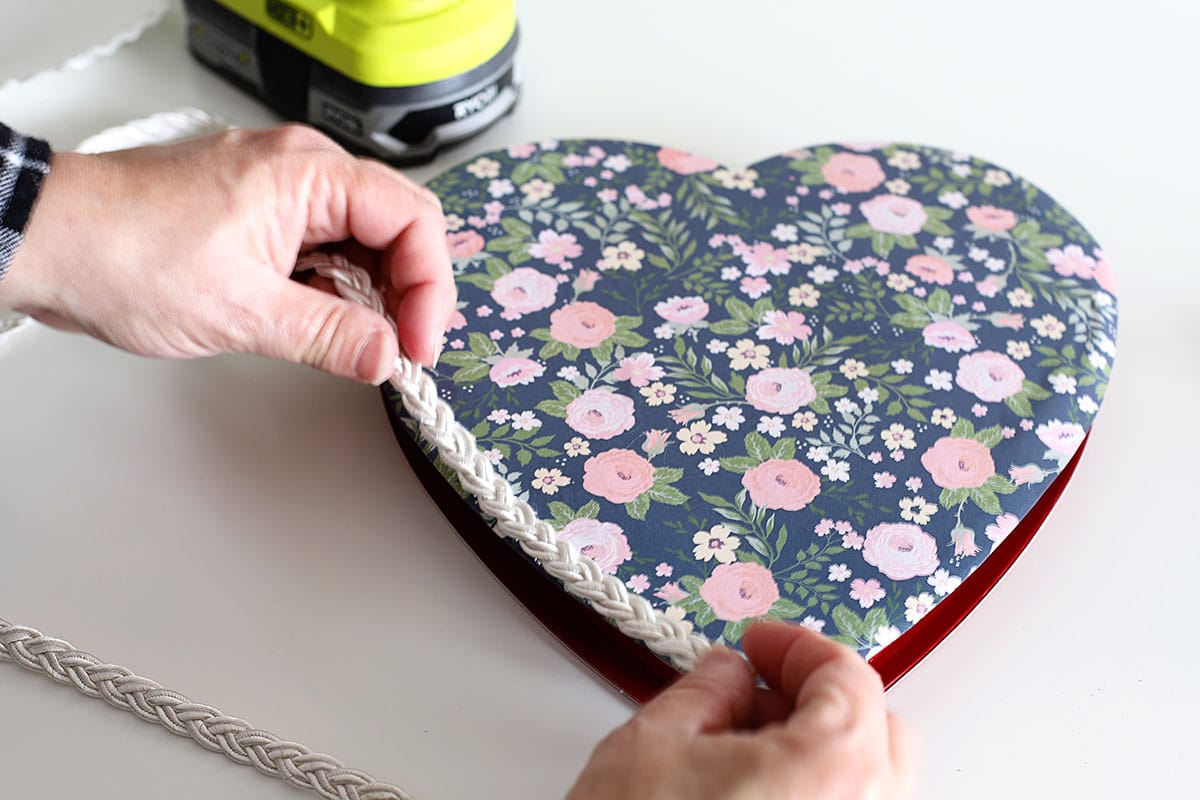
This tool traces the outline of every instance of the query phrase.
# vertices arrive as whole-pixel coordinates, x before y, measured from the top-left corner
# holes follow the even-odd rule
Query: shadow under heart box
[[[473,159],[429,183],[443,203],[460,299],[435,376],[438,391],[508,483],[563,540],[657,619],[736,648],[749,622],[765,617],[791,620],[842,641],[868,658],[890,685],[946,636],[1014,562],[1062,491],[1103,397],[1115,349],[1117,310],[1111,266],[1087,230],[1039,188],[1009,171],[967,154],[914,145],[830,145],[798,149],[737,170],[676,149],[622,141],[576,140],[514,146]],[[516,597],[587,662],[635,698],[647,698],[676,674],[675,667],[606,621],[604,603],[580,603],[519,546],[498,536],[449,466],[423,447],[394,389],[384,395],[398,438],[423,482],[458,531]]]

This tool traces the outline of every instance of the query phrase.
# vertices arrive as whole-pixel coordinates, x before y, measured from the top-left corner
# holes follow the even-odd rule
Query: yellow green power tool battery
[[[285,116],[315,125],[354,150],[402,164],[426,162],[442,147],[478,134],[512,110],[521,88],[514,66],[518,32],[513,0],[185,0],[188,22],[188,43],[193,54],[203,63],[261,97]]]

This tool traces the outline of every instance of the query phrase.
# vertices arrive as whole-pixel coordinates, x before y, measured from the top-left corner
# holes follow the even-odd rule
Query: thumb
[[[254,332],[249,343],[248,351],[289,362],[305,364],[335,375],[377,385],[390,378],[399,350],[395,334],[382,315],[364,306],[287,279],[281,279],[270,289],[273,296],[260,305],[265,309],[261,330]]]
[[[754,696],[753,674],[742,657],[727,648],[717,647],[705,656],[691,673],[684,676],[644,706],[640,713],[644,721],[674,729],[680,729],[691,735],[726,730],[737,727],[745,721],[752,711]]]

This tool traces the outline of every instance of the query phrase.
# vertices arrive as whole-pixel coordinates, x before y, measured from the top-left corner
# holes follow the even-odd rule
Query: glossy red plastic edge
[[[579,601],[566,597],[563,588],[532,561],[519,554],[447,483],[391,407],[391,402],[385,391],[384,402],[396,438],[420,482],[459,535],[499,582],[538,622],[588,666],[622,693],[642,704],[678,678],[679,673],[641,643],[628,637]],[[939,602],[924,618],[869,661],[881,677],[886,688],[891,686],[927,655],[978,605],[1021,554],[1059,499],[1083,452],[1085,441],[1068,464],[1009,535],[958,588]]]
[[[918,663],[957,627],[982,600],[1019,557],[1054,507],[1071,477],[1086,444],[1086,436],[1075,454],[1015,528],[954,591],[941,600],[924,618],[869,661],[880,675],[886,688],[890,687]]]

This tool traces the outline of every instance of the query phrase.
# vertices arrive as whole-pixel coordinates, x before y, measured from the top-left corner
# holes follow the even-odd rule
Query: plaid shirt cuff
[[[44,178],[49,173],[51,149],[45,141],[23,136],[0,123],[0,281],[4,278],[18,248]]]

